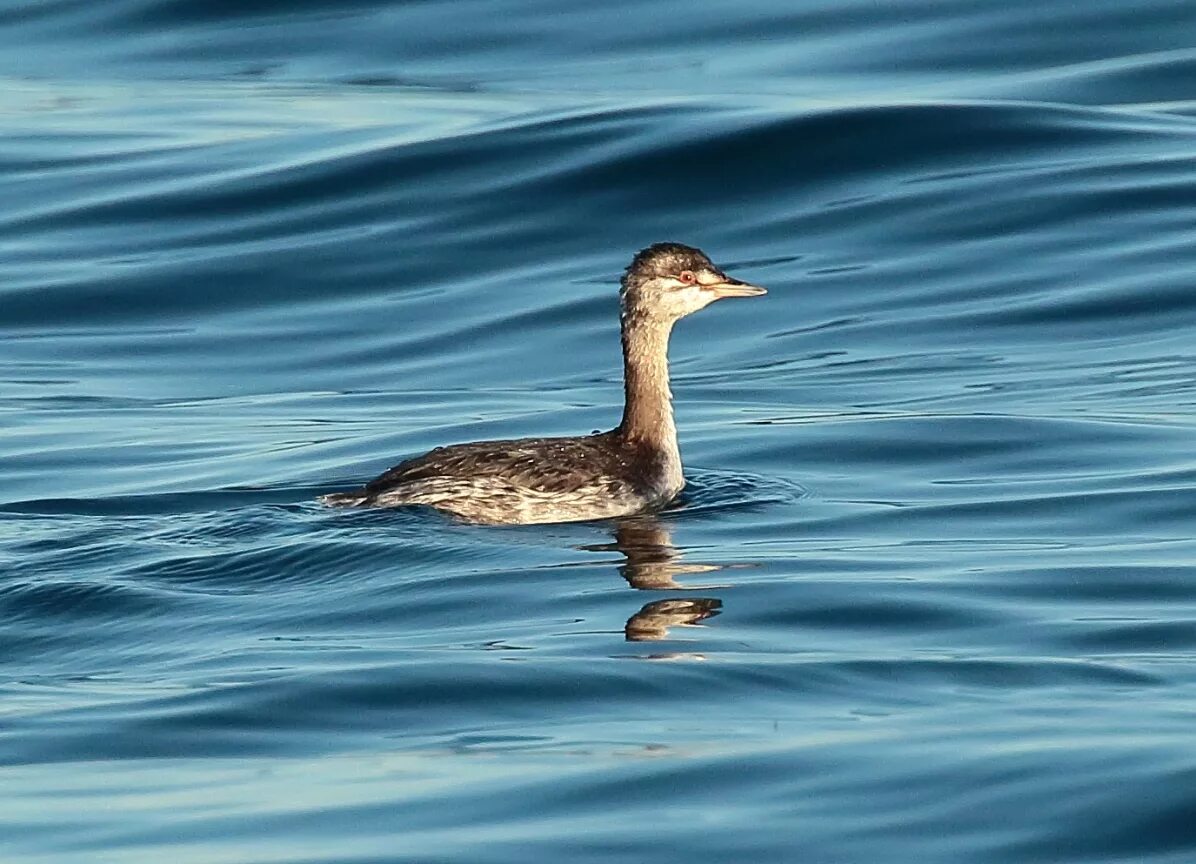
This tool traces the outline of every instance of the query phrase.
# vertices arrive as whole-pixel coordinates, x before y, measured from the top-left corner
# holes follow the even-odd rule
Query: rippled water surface
[[[1196,5],[1178,0],[736,3],[399,2],[0,2],[0,858],[26,862],[781,862],[1190,862],[1196,851],[1196,100]],[[732,273],[770,287],[765,299],[723,303],[678,325],[671,357],[688,490],[666,513],[620,522],[487,529],[425,511],[328,511],[312,501],[437,444],[491,437],[581,433],[615,424],[622,404],[615,281],[633,251],[658,239],[699,244]]]

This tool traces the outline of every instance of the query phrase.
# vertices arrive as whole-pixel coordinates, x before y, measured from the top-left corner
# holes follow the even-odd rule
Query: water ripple
[[[1179,861],[1191,858],[1194,567],[1195,295],[1192,4],[1171,0],[1046,4],[815,3],[569,5],[330,2],[0,3],[0,654],[3,858],[44,861],[743,861]],[[611,522],[487,529],[424,510],[332,512],[314,500],[441,443],[612,428],[622,409],[616,280],[634,249],[665,239],[699,244],[734,273],[769,287],[760,302],[720,305],[677,325],[670,356],[688,488],[665,513]]]

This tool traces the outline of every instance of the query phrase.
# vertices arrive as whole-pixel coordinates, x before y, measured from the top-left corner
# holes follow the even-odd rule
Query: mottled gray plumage
[[[723,296],[751,296],[765,292],[722,274],[699,249],[673,243],[659,243],[637,253],[623,277],[621,295],[626,402],[623,421],[613,430],[588,436],[487,441],[438,448],[394,466],[359,490],[323,496],[322,502],[336,506],[431,506],[471,521],[487,523],[546,523],[618,517],[666,505],[684,485],[668,386],[667,345],[673,322]]]
[[[616,430],[592,436],[486,441],[442,447],[397,464],[358,491],[326,496],[326,504],[388,506],[420,504],[435,507],[471,521],[490,523],[540,523],[611,517],[644,509],[646,503],[664,497],[666,490],[659,487],[664,467],[657,449],[623,439]]]

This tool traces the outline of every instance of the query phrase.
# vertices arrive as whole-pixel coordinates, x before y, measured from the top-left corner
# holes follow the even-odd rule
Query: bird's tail
[[[362,489],[353,491],[334,493],[321,496],[316,500],[325,505],[332,507],[346,507],[359,506],[365,504],[368,498]]]

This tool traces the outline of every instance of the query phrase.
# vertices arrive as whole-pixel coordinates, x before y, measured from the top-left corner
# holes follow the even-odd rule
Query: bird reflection
[[[672,543],[669,531],[665,524],[650,515],[619,520],[616,524],[614,543],[588,547],[595,551],[611,550],[620,552],[626,560],[618,566],[618,571],[631,587],[640,590],[683,590],[686,586],[677,582],[675,577],[687,574],[705,573],[723,569],[720,565],[681,562],[681,554]],[[710,597],[664,599],[648,602],[628,620],[625,626],[626,641],[659,641],[668,638],[670,627],[691,626],[719,614],[723,601]]]
[[[695,598],[691,599],[669,599],[649,602],[628,619],[624,629],[625,639],[632,642],[653,641],[660,641],[669,637],[669,628],[676,626],[692,626],[703,620],[718,615],[722,605],[721,600],[714,598]]]

